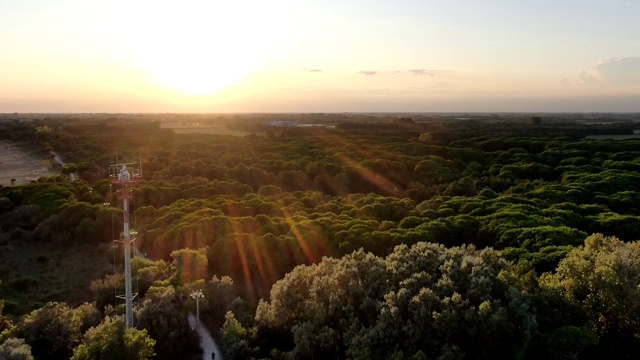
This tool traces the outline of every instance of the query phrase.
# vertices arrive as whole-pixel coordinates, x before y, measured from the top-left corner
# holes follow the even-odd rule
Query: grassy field
[[[184,125],[181,123],[162,123],[161,128],[173,129],[176,134],[189,134],[193,133],[210,134],[230,135],[235,136],[243,136],[252,134],[248,132],[227,129],[225,125],[217,125],[213,126],[209,125]]]
[[[12,314],[21,314],[39,307],[50,301],[66,301],[73,305],[78,305],[86,301],[92,301],[93,297],[88,287],[94,279],[100,278],[113,271],[111,247],[107,246],[85,245],[70,247],[49,243],[11,242],[0,246],[0,279],[2,279],[2,291],[0,297],[5,299],[6,303],[3,313]],[[73,303],[68,301],[74,299]]]
[[[11,186],[11,179],[16,179],[15,184],[17,185],[26,183],[44,176],[56,174],[59,172],[52,168],[52,161],[41,152],[29,150],[19,144],[4,140],[0,140],[0,186]]]

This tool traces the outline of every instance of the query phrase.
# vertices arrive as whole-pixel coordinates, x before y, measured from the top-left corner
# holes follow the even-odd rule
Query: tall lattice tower
[[[127,328],[133,327],[133,298],[138,294],[133,294],[132,290],[131,267],[131,244],[136,239],[131,237],[129,204],[133,197],[133,187],[142,180],[141,164],[129,163],[114,164],[109,166],[109,176],[113,185],[117,190],[117,197],[123,201],[123,231],[121,240],[123,244],[124,253],[125,292],[124,296],[117,296],[125,299],[126,305],[126,324]]]

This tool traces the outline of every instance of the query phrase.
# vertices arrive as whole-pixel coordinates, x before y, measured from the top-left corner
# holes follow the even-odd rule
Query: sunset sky
[[[210,0],[156,1],[146,0],[0,0],[0,112],[469,112],[640,111],[640,1],[636,0],[321,0]]]

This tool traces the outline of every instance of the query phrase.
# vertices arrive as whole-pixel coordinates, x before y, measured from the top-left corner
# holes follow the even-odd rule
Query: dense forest
[[[226,359],[564,359],[637,358],[640,354],[640,198],[640,140],[587,139],[588,135],[631,135],[640,123],[625,121],[578,122],[544,117],[510,119],[502,116],[463,121],[441,117],[356,116],[313,114],[281,117],[299,126],[271,126],[275,116],[177,116],[173,121],[210,123],[247,133],[242,137],[201,132],[179,134],[150,118],[56,118],[0,122],[0,138],[26,148],[41,150],[44,158],[54,149],[67,163],[56,176],[41,178],[25,185],[0,187],[0,353],[16,359],[104,359],[105,341],[122,354],[140,353],[136,359],[168,359],[198,357],[198,335],[187,325],[187,315],[196,309],[188,294],[197,288],[205,292],[200,304],[201,319],[219,339]],[[124,288],[121,248],[117,248],[123,213],[107,174],[109,165],[123,161],[141,162],[144,182],[135,187],[131,222],[137,234],[134,274],[137,295],[134,329],[122,329],[123,304],[114,296]],[[79,180],[69,181],[69,173],[78,174]]]

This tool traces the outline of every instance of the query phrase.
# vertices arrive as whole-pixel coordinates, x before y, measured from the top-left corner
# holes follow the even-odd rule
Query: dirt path
[[[215,352],[215,360],[223,360],[222,355],[217,345],[214,340],[211,336],[206,328],[200,323],[197,327],[197,331],[201,337],[201,347],[203,350],[203,360],[211,360],[212,358],[211,354]],[[192,328],[196,328],[196,319],[194,315],[189,315],[189,323]]]
[[[51,153],[54,157],[54,159],[59,165],[63,166],[66,164],[59,155],[58,153],[52,150],[51,149]],[[70,173],[70,175],[69,176],[71,181],[77,180],[78,178],[75,173]]]

